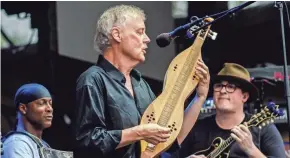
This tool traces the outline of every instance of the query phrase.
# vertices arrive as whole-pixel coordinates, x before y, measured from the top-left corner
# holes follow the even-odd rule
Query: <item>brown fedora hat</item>
[[[250,75],[246,68],[238,64],[232,63],[225,63],[223,68],[222,69],[214,78],[214,83],[222,81],[226,81],[233,82],[239,84],[242,90],[248,92],[249,92],[249,97],[248,102],[255,101],[259,95],[257,87],[251,83]]]

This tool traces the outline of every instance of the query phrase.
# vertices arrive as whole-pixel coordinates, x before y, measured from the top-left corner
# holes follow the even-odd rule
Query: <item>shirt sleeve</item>
[[[102,88],[97,84],[93,86],[91,85],[84,85],[76,90],[77,113],[76,128],[76,139],[81,148],[84,147],[88,149],[89,148],[95,151],[104,155],[109,152],[114,151],[118,144],[120,144],[122,131],[120,130],[107,130],[105,120],[105,102],[103,96]]]
[[[4,154],[2,158],[25,158],[34,157],[33,154],[33,152],[29,145],[25,142],[21,140],[14,140],[3,144],[3,154]]]
[[[284,158],[286,157],[285,153],[284,144],[281,136],[280,133],[274,124],[271,124],[269,125],[263,129],[262,128],[261,137],[261,152],[269,158]]]

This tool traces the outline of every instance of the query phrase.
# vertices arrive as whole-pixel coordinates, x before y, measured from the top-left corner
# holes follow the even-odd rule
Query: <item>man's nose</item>
[[[151,42],[150,38],[146,35],[148,34],[145,34],[144,40],[144,44],[145,42],[146,44]]]
[[[48,104],[46,110],[48,112],[53,112],[53,110],[52,105]]]
[[[220,92],[222,93],[226,93],[227,91],[226,92],[226,88],[227,87],[223,86]]]

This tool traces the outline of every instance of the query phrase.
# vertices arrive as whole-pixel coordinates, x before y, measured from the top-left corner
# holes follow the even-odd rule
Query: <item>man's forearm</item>
[[[188,134],[194,125],[197,119],[200,112],[201,108],[204,103],[206,99],[206,97],[197,97],[197,100],[196,98],[195,102],[188,106],[188,107],[185,111],[183,123],[181,130],[177,138],[179,144],[181,144]]]
[[[143,138],[139,135],[137,129],[138,131],[137,127],[138,128],[137,126],[134,127],[122,130],[122,134],[120,143],[118,145],[116,148],[116,149],[121,148],[128,145],[133,143],[142,139]]]
[[[253,151],[252,150],[250,154],[248,154],[249,158],[267,158],[256,146]]]

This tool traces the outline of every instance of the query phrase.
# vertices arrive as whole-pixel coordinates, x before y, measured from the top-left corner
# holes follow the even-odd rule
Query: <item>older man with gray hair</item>
[[[143,140],[153,144],[164,142],[170,137],[170,129],[154,124],[139,125],[141,117],[147,107],[155,98],[155,96],[148,84],[141,76],[140,72],[134,69],[139,63],[144,62],[146,53],[147,45],[150,40],[146,33],[146,28],[144,22],[146,18],[143,10],[135,6],[127,5],[118,5],[107,10],[103,13],[97,23],[95,39],[95,48],[101,53],[96,64],[81,74],[77,81],[76,92],[77,108],[76,131],[76,138],[78,146],[75,151],[75,157],[104,157],[108,158],[125,157],[130,157],[134,158],[140,156],[140,146],[138,141]],[[173,149],[181,143],[191,129],[195,122],[193,118],[196,118],[204,101],[207,96],[209,84],[209,76],[208,69],[202,61],[198,61],[197,74],[200,79],[199,85],[197,89],[197,98],[193,105],[186,111],[183,125],[180,133],[172,148]]]

